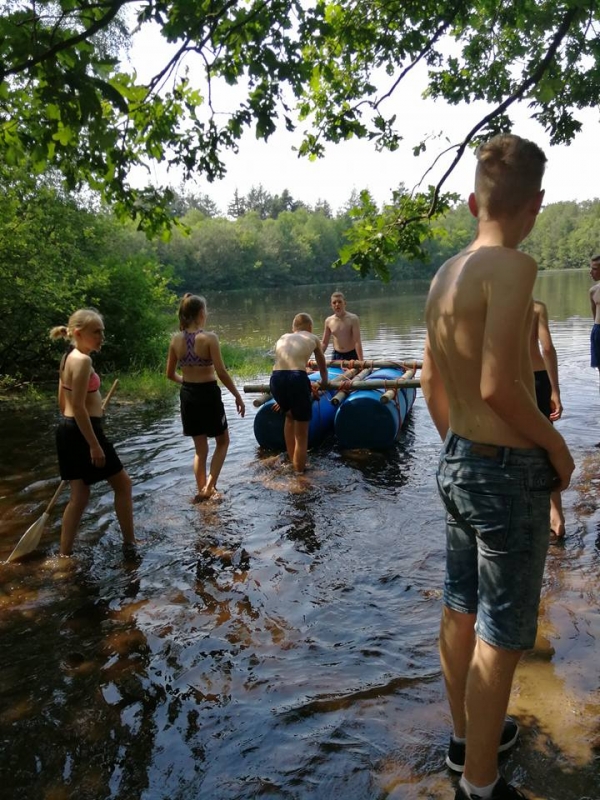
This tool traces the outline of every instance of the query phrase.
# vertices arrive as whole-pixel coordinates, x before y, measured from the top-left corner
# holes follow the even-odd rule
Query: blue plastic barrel
[[[351,392],[349,396],[339,407],[335,415],[334,428],[339,446],[344,449],[387,449],[396,442],[402,426],[414,403],[417,391],[413,388],[404,388],[398,391],[396,399],[384,404],[380,399],[386,389],[358,390]],[[397,368],[380,368],[371,373],[365,380],[377,380],[381,379],[392,380],[399,378],[404,374],[404,370]]]
[[[260,446],[270,450],[285,451],[284,423],[285,415],[281,412],[272,410],[275,401],[271,399],[260,407],[254,418],[254,432],[256,440]],[[308,444],[309,448],[314,447],[321,443],[326,436],[333,433],[334,420],[336,409],[330,402],[334,392],[328,391],[312,402],[312,417],[309,425]],[[343,370],[333,367],[328,369],[328,375],[330,380],[338,376]],[[309,375],[310,381],[320,381],[320,374],[316,372]]]

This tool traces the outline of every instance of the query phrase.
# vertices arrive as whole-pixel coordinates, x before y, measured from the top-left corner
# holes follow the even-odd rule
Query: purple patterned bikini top
[[[213,366],[213,360],[210,358],[203,358],[197,355],[194,350],[195,339],[197,334],[203,331],[201,329],[192,332],[188,331],[183,331],[184,338],[186,343],[186,354],[180,359],[178,363],[180,367],[188,367],[192,366],[207,367]]]

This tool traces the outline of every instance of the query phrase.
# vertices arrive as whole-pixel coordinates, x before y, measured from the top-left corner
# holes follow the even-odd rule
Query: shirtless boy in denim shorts
[[[524,650],[534,646],[541,586],[550,528],[550,492],[567,487],[575,464],[562,437],[537,407],[529,349],[536,262],[516,248],[533,227],[543,199],[541,184],[546,158],[536,144],[506,133],[484,143],[478,150],[474,193],[469,198],[469,208],[479,221],[475,241],[440,267],[431,285],[426,308],[427,333],[421,381],[429,411],[444,443],[437,476],[439,490],[447,511],[447,563],[440,640],[440,655],[454,728],[446,763],[463,774],[454,800],[516,800],[525,796],[498,775],[497,753],[515,744],[518,725],[505,717],[515,668]]]

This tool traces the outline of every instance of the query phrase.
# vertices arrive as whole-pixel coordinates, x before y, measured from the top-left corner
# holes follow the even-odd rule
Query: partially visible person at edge
[[[478,148],[474,191],[469,198],[469,208],[478,220],[477,234],[470,245],[442,265],[432,281],[425,312],[427,329],[421,383],[430,414],[444,443],[437,472],[438,487],[446,509],[446,571],[440,639],[440,656],[453,725],[446,761],[450,768],[462,774],[454,800],[515,800],[526,796],[498,774],[498,752],[509,750],[518,738],[518,725],[506,715],[514,673],[523,652],[534,646],[544,564],[550,536],[550,495],[553,488],[566,489],[575,465],[564,439],[537,407],[529,347],[537,263],[516,248],[534,226],[544,196],[541,187],[546,157],[536,144],[507,133],[493,138]]]
[[[207,317],[206,299],[187,292],[180,302],[178,313],[180,332],[173,335],[169,347],[166,369],[167,378],[180,385],[180,407],[184,435],[192,437],[195,449],[193,468],[197,486],[194,502],[200,502],[215,496],[219,477],[226,457],[230,440],[227,421],[217,377],[234,397],[237,411],[243,417],[245,413],[245,404],[224,364],[218,337],[215,333],[204,330]],[[215,439],[215,448],[207,475],[208,437]]]
[[[91,485],[103,480],[109,483],[114,493],[114,506],[126,551],[135,550],[135,543],[131,481],[111,443],[104,434],[102,422],[103,411],[99,375],[94,371],[91,354],[100,351],[104,338],[104,325],[102,316],[94,309],[79,309],[72,314],[67,324],[52,328],[49,335],[53,339],[70,339],[70,346],[61,359],[59,371],[58,401],[61,415],[56,434],[57,449],[61,479],[70,482],[70,497],[63,514],[60,544],[60,556],[72,555],[73,545],[83,513],[89,501]]]
[[[591,307],[591,312],[594,323],[591,332],[591,366],[600,370],[600,255],[594,255],[590,261],[590,275],[594,283],[589,292]],[[599,442],[596,446],[600,446]]]
[[[530,342],[530,354],[534,376],[536,399],[539,410],[552,422],[559,420],[563,412],[563,408],[560,395],[557,354],[550,332],[547,308],[543,302],[534,299],[532,327]],[[558,538],[563,538],[565,534],[565,520],[562,505],[562,496],[560,491],[556,490],[551,493],[550,510],[550,530]]]
[[[313,352],[320,372],[321,384],[324,388],[328,380],[327,366],[319,337],[312,332],[313,320],[307,313],[299,313],[293,319],[292,332],[284,334],[279,338],[275,346],[275,362],[270,380],[270,389],[279,411],[285,412],[284,433],[287,453],[295,471],[302,474],[306,467],[309,427],[312,414],[312,396],[319,388],[310,381],[307,372],[307,364]]]
[[[335,313],[326,318],[322,340],[322,350],[326,351],[331,337],[333,337],[333,360],[364,360],[359,319],[357,315],[346,310],[346,301],[342,292],[334,292],[331,296],[331,307]]]

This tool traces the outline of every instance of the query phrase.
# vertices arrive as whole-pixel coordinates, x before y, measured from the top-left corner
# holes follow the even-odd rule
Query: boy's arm
[[[329,327],[329,317],[325,321],[324,330],[321,344],[323,352],[325,352],[328,346],[330,339],[331,335],[331,331]]]
[[[553,421],[560,418],[563,410],[560,395],[557,355],[550,332],[547,308],[545,304],[539,303],[538,328],[537,332],[543,358],[551,385],[551,405],[552,411],[550,417]]]
[[[314,353],[315,359],[319,368],[321,380],[321,388],[325,389],[328,382],[328,373],[327,366],[321,343],[316,335],[315,338],[315,344]]]
[[[532,293],[538,267],[531,257],[519,251],[514,251],[509,258],[506,253],[496,256],[498,263],[492,265],[493,277],[485,284],[487,307],[483,338],[480,390],[482,398],[499,417],[514,430],[548,452],[549,457],[560,478],[560,489],[567,488],[574,465],[564,439],[539,410],[523,379],[524,371],[527,365],[520,364],[523,354],[528,354],[528,348],[524,349],[524,343],[529,341],[530,331],[525,329],[531,324],[529,312],[532,301]]]
[[[212,333],[207,333],[210,355],[218,378],[234,397],[236,405],[237,412],[243,417],[245,413],[245,404],[234,382],[228,372],[223,361],[219,340],[216,334]]]
[[[361,338],[360,325],[358,316],[355,316],[352,325],[352,331],[354,344],[354,348],[357,352],[358,360],[364,360]]]
[[[589,294],[591,306],[591,314],[595,322],[596,312],[596,303],[594,298],[595,294],[596,284],[589,290]]]
[[[432,354],[428,335],[426,335],[423,362],[420,374],[421,389],[427,405],[429,413],[443,441],[449,429],[449,404],[444,384]]]

